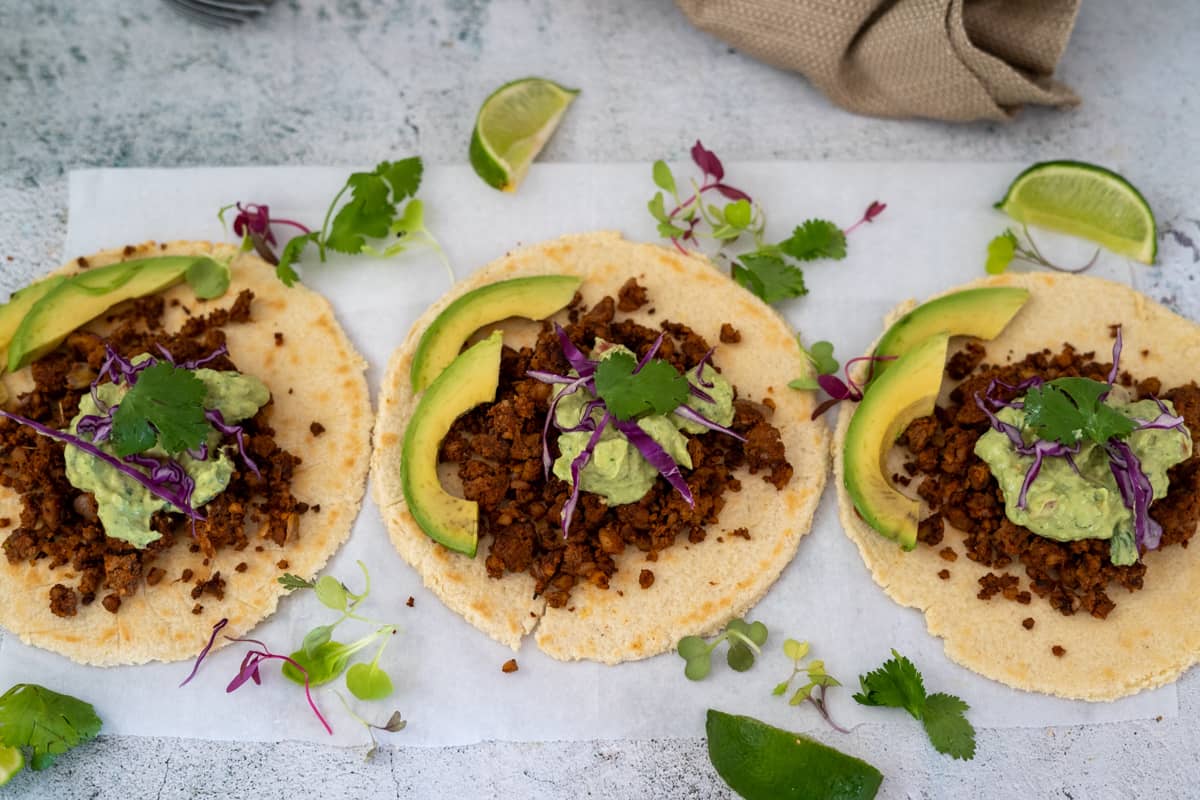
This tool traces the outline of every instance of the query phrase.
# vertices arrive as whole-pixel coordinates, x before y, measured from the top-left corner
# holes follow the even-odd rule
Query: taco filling
[[[646,290],[630,278],[615,299],[609,295],[586,309],[577,295],[568,308],[568,324],[561,328],[544,321],[534,346],[503,348],[496,399],[458,418],[441,444],[440,460],[455,465],[465,499],[479,503],[480,533],[493,537],[485,568],[492,579],[526,571],[533,577],[535,590],[553,608],[567,607],[573,587],[584,582],[605,589],[618,566],[613,558],[632,546],[652,562],[682,534],[691,543],[702,542],[718,522],[726,494],[743,489],[734,473],[742,466],[779,490],[789,483],[793,473],[778,429],[769,422],[773,407],[769,398],[762,405],[740,398],[712,361],[709,342],[685,325],[664,320],[657,330],[628,319],[617,319],[617,311],[634,312],[650,303]],[[638,584],[644,589],[653,584],[654,572],[648,567],[640,570]],[[722,341],[736,342],[738,332],[728,323],[722,330]],[[750,537],[749,531],[739,528],[724,535]]]
[[[1200,520],[1200,457],[1195,456],[1190,431],[1200,430],[1200,388],[1193,383],[1165,390],[1157,376],[1137,378],[1119,370],[1120,330],[1114,327],[1115,343],[1112,362],[1097,362],[1094,352],[1079,352],[1068,343],[1057,354],[1047,349],[1001,367],[987,364],[984,346],[973,342],[947,361],[946,378],[959,383],[949,395],[949,402],[908,425],[898,442],[910,454],[894,481],[903,484],[919,479],[916,491],[934,512],[919,524],[917,540],[932,549],[941,546],[945,522],[964,532],[964,556],[993,570],[980,578],[979,600],[998,596],[1027,605],[1036,594],[1065,616],[1081,610],[1104,620],[1117,605],[1108,592],[1114,583],[1131,592],[1142,588],[1147,571],[1141,557],[1150,550],[1188,544]],[[946,580],[959,553],[947,545],[938,552],[947,563],[938,576]],[[1024,568],[1026,583],[1008,570],[1017,562]]]
[[[113,328],[105,338],[85,330],[74,331],[61,346],[31,363],[32,389],[17,396],[0,423],[0,484],[20,495],[20,520],[0,520],[4,527],[15,525],[2,544],[9,565],[45,561],[64,576],[47,591],[50,610],[58,617],[71,617],[98,599],[108,612],[119,613],[123,598],[164,581],[192,583],[193,614],[203,612],[202,595],[223,599],[226,583],[220,572],[186,569],[170,576],[154,562],[182,537],[207,566],[218,550],[261,546],[246,535],[249,528],[260,527],[261,536],[280,548],[287,544],[300,515],[310,510],[291,493],[292,474],[301,460],[277,445],[272,435],[270,391],[257,377],[240,373],[225,349],[225,326],[251,324],[252,291],[242,290],[231,308],[189,318],[178,333],[166,333],[161,323],[166,301],[160,296],[144,297],[106,320]]]

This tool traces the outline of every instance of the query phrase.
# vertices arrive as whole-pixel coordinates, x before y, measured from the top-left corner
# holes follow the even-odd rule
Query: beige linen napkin
[[[836,103],[855,112],[888,117],[921,116],[948,120],[1009,119],[1025,102],[1067,107],[1080,101],[1069,88],[1051,77],[1073,27],[1082,0],[675,0],[694,25],[773,65],[801,72]]]

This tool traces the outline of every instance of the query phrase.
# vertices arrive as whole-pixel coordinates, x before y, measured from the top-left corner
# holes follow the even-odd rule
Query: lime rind
[[[25,767],[25,761],[23,751],[19,748],[0,745],[0,787],[7,783]]]
[[[1035,164],[1020,173],[1010,185],[1004,197],[996,206],[1017,221],[1081,237],[1102,245],[1116,253],[1150,264],[1157,255],[1157,235],[1154,215],[1144,196],[1122,176],[1101,166],[1077,161],[1059,160]]]
[[[530,165],[555,131],[563,115],[579,91],[542,78],[523,78],[503,85],[493,92],[483,103],[478,113],[469,148],[470,161],[477,174],[489,185],[505,191],[514,191],[526,174]]]

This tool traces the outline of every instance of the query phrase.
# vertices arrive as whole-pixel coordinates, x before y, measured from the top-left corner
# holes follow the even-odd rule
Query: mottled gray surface
[[[925,159],[1030,161],[1067,156],[1108,163],[1130,177],[1152,199],[1162,227],[1162,253],[1153,293],[1194,318],[1200,311],[1194,264],[1199,260],[1200,112],[1195,91],[1200,67],[1194,37],[1200,26],[1200,6],[1190,0],[1138,4],[1099,0],[1087,3],[1059,74],[1085,98],[1082,108],[1064,112],[1030,109],[1011,124],[951,125],[856,118],[834,108],[802,80],[754,62],[687,26],[668,0],[476,0],[279,2],[260,23],[232,33],[199,28],[155,0],[96,0],[86,3],[9,0],[0,6],[0,288],[7,291],[59,261],[66,222],[66,172],[78,167],[270,164],[359,164],[412,151],[439,162],[463,161],[475,108],[497,83],[526,74],[547,75],[585,90],[545,154],[546,160],[590,162],[682,157],[695,136],[729,159]],[[522,744],[491,743],[443,750],[387,749],[367,764],[360,753],[294,743],[234,745],[183,740],[104,737],[41,774],[24,773],[0,793],[12,797],[374,797],[730,797],[707,763],[703,740]],[[1055,729],[980,731],[978,759],[966,765],[932,754],[918,728],[866,726],[834,743],[877,764],[888,777],[881,797],[1196,797],[1200,758],[1200,677],[1195,670],[1180,681],[1180,717],[1163,721]]]

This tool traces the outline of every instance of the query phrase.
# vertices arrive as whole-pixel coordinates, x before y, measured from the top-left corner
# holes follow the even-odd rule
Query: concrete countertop
[[[1160,223],[1160,262],[1151,293],[1194,319],[1200,314],[1200,295],[1194,282],[1200,235],[1200,108],[1198,104],[1200,6],[1188,0],[1130,5],[1114,0],[1086,3],[1058,74],[1084,98],[1074,110],[1026,109],[1011,123],[950,124],[858,118],[834,107],[802,79],[758,63],[689,26],[669,0],[494,0],[324,0],[279,0],[258,23],[228,32],[199,27],[156,0],[97,0],[84,4],[41,1],[0,6],[0,287],[5,293],[60,262],[66,225],[66,172],[82,167],[274,164],[364,164],[392,155],[417,153],[434,162],[463,162],[476,107],[492,88],[516,76],[543,75],[586,90],[543,155],[544,160],[596,162],[682,158],[695,137],[730,160],[1039,160],[1068,156],[1107,164],[1126,175],[1151,199]],[[324,797],[730,798],[708,763],[703,739],[519,744],[500,742],[444,749],[386,748],[368,764],[360,752],[290,742],[236,745],[180,739],[103,737],[42,773],[25,772],[0,791],[0,797]],[[979,731],[979,756],[968,764],[932,755],[919,728],[863,725],[839,746],[867,757],[888,776],[880,797],[1195,797],[1200,762],[1200,674],[1194,669],[1179,681],[1179,718],[1097,726]]]

